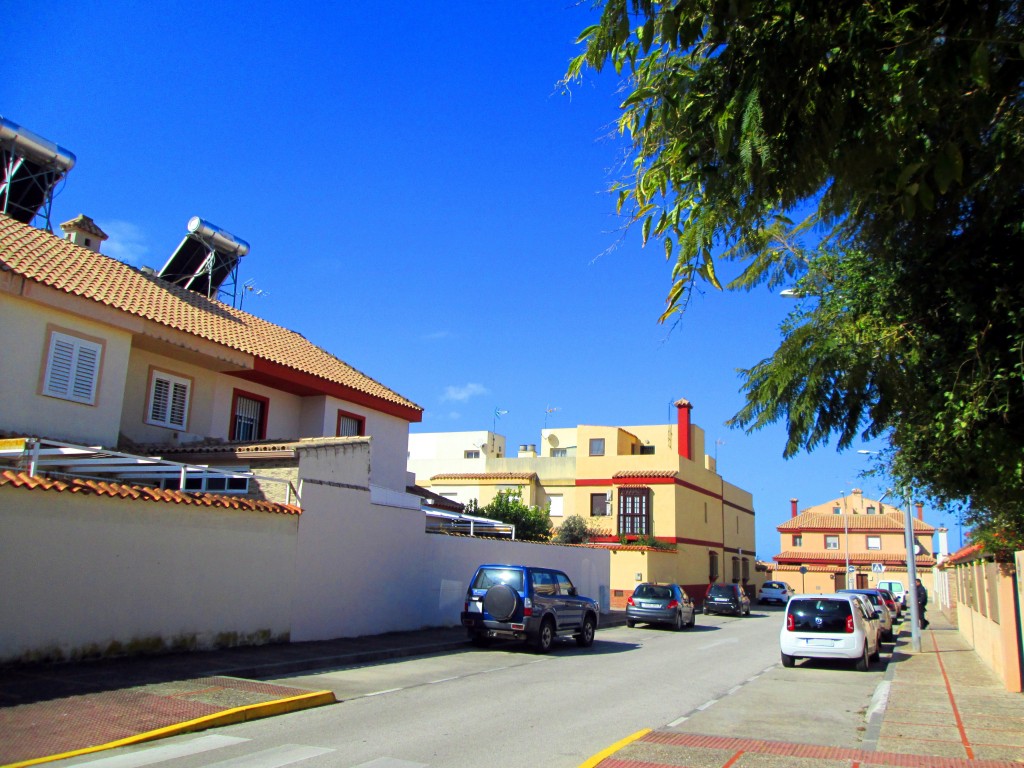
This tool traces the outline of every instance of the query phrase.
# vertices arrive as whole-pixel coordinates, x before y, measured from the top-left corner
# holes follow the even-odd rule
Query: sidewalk
[[[741,738],[744,728],[736,723],[736,711],[724,718],[712,716],[713,709],[695,713],[681,725],[640,732],[588,760],[581,768],[653,768],[687,766],[706,768],[830,768],[857,766],[913,766],[921,768],[992,768],[1024,765],[1024,695],[1006,692],[998,680],[939,611],[929,612],[931,624],[922,634],[922,652],[912,654],[909,624],[901,631],[885,675],[866,714],[861,747],[835,746],[826,726],[815,723],[814,701],[794,696],[773,702],[776,715],[802,725],[808,743]],[[779,668],[772,672],[782,676],[799,671]]]

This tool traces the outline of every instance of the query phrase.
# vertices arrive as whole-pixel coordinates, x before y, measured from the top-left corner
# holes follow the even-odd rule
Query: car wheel
[[[547,653],[551,648],[554,641],[555,631],[554,622],[550,619],[545,619],[542,623],[534,644],[535,648],[538,653]]]
[[[577,645],[581,647],[590,647],[594,641],[596,627],[594,618],[588,614],[584,619],[581,631],[575,637]]]
[[[691,614],[691,618],[690,621],[688,625],[689,628],[693,628],[696,624],[696,617],[697,613],[695,609]]]
[[[636,624],[636,620],[628,619],[626,623],[629,628],[634,628]]]
[[[869,655],[869,662],[876,662],[880,661],[881,644],[878,644],[874,653]]]
[[[709,615],[709,611],[706,607],[704,608],[703,609],[703,614],[705,615]]]
[[[673,631],[680,631],[684,625],[681,612],[677,611],[673,622],[672,627]]]
[[[865,639],[863,651],[860,657],[856,662],[856,671],[866,672],[869,671],[870,663],[867,643]]]
[[[781,652],[781,657],[782,665],[787,668],[792,668],[795,664],[795,657]]]
[[[503,622],[509,620],[515,614],[519,599],[518,592],[506,584],[497,584],[490,587],[484,595],[483,606],[486,612],[497,621]]]

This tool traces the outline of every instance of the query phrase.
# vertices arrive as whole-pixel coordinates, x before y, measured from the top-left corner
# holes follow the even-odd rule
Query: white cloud
[[[441,401],[449,401],[464,402],[475,396],[487,394],[488,390],[482,385],[475,383],[469,383],[459,386],[454,385],[446,387]]]
[[[131,222],[116,220],[102,223],[103,228],[109,238],[103,245],[103,251],[108,255],[123,262],[139,266],[143,263],[150,250],[143,232],[141,228]],[[149,265],[158,268],[162,265]]]

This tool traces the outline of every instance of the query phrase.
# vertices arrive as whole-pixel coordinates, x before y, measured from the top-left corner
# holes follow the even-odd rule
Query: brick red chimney
[[[673,404],[677,407],[678,439],[678,456],[691,460],[693,459],[692,453],[691,436],[691,416],[692,404],[685,399],[680,399]]]
[[[916,504],[917,519],[923,522],[923,506],[920,502]]]
[[[791,505],[791,518],[795,518],[798,514],[798,499],[794,498],[790,499]]]

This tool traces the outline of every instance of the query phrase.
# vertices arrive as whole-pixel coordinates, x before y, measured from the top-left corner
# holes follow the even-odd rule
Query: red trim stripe
[[[958,709],[947,673],[945,669],[934,632],[931,632],[931,637],[936,656],[952,709],[959,734],[968,759],[974,759],[975,755],[972,747],[969,741]]]

